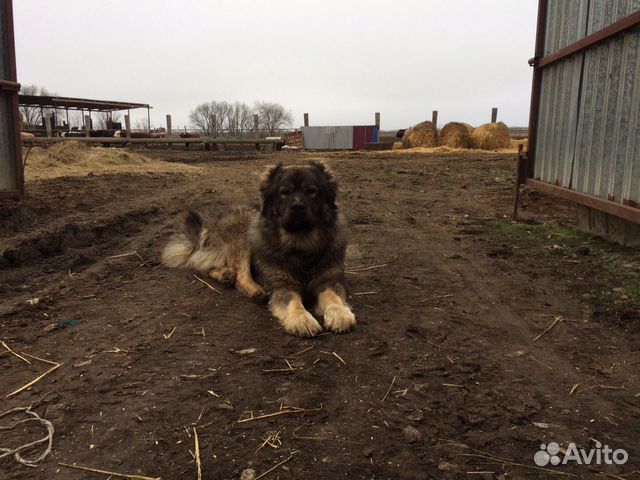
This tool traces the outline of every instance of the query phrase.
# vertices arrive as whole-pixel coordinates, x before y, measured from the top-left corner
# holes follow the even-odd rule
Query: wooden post
[[[90,137],[91,125],[91,119],[90,115],[85,115],[85,133],[86,137]]]
[[[172,122],[171,115],[169,114],[166,115],[167,133],[167,137],[171,137],[172,135]]]
[[[491,123],[496,123],[497,121],[498,108],[497,107],[493,107],[495,108],[492,108],[491,121]]]
[[[148,106],[147,110],[147,114],[148,126],[147,124],[148,129],[148,133],[152,132],[151,131],[150,116],[150,109]]]
[[[439,111],[435,110],[433,111],[432,112],[432,121],[434,128],[438,129],[437,128],[438,116],[438,112]]]
[[[52,132],[51,117],[47,116],[45,118],[44,116],[44,121],[45,125],[47,138],[51,138],[52,136]]]
[[[127,139],[130,139],[131,137],[131,130],[130,115],[128,114],[124,116],[125,121],[126,135]]]
[[[307,127],[309,126],[309,115],[308,113],[304,113],[304,126]]]
[[[380,112],[375,112],[375,124],[379,132],[380,128]]]
[[[258,114],[254,114],[254,124],[255,138],[258,138],[259,136],[259,116]]]

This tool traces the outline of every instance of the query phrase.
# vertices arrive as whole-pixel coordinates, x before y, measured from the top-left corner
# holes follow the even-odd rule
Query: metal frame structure
[[[544,69],[569,57],[615,37],[632,28],[640,25],[640,11],[633,13],[622,19],[571,44],[548,56],[544,56],[547,20],[549,0],[539,0],[535,49],[534,57],[528,61],[533,68],[533,75],[529,124],[528,151],[519,153],[518,162],[517,181],[518,185],[524,184],[540,191],[567,199],[573,202],[611,214],[633,222],[640,223],[640,206],[635,202],[623,199],[622,203],[573,190],[573,189],[541,181],[534,178],[536,159],[536,145],[538,138],[538,125],[540,109],[542,81],[542,73]],[[514,207],[514,215],[517,214],[517,198]]]
[[[18,93],[20,85],[17,81],[14,32],[13,25],[13,17],[12,0],[1,0],[3,4],[5,16],[0,21],[4,22],[4,30],[6,34],[7,46],[7,54],[8,77],[0,81],[0,95],[9,97],[11,108],[13,115],[13,131],[14,137],[13,148],[15,167],[15,189],[0,191],[0,198],[5,197],[22,197],[24,190],[24,182],[21,147],[20,124],[20,120],[18,106]]]
[[[143,108],[147,109],[147,117],[149,127],[150,125],[150,109],[152,108],[149,104],[114,101],[110,101],[90,99],[54,96],[24,95],[19,95],[19,105],[24,106],[40,108],[42,115],[43,109],[65,109],[67,116],[67,123],[69,123],[68,111],[71,110],[81,111],[84,125],[84,112],[86,111],[90,117],[92,112],[102,112],[125,111],[129,114],[131,109],[136,109]]]

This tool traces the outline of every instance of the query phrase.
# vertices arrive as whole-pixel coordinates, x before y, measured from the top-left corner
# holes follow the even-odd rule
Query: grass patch
[[[502,220],[493,220],[488,222],[488,227],[491,234],[502,242],[516,246],[515,254],[535,258],[557,275],[562,275],[564,286],[568,287],[568,291],[580,294],[589,299],[597,311],[606,311],[615,318],[623,319],[640,318],[640,255],[636,252],[596,238],[587,233],[571,227],[563,227],[554,222],[532,224]]]
[[[491,220],[489,225],[493,231],[497,234],[515,241],[520,240],[540,241],[541,240],[552,240],[556,242],[561,240],[578,241],[577,243],[590,240],[591,236],[587,233],[571,227],[563,227],[551,222],[536,224],[523,223],[504,220]]]

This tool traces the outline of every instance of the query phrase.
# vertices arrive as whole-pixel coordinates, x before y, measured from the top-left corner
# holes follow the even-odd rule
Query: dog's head
[[[312,162],[308,165],[300,166],[285,166],[279,164],[268,169],[263,176],[260,187],[262,199],[262,216],[273,222],[290,233],[307,232],[320,225],[330,225],[336,222],[336,205],[337,185],[330,170],[322,163]]]

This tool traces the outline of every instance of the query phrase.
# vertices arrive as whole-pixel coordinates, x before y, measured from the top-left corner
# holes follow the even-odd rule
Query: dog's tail
[[[202,272],[206,272],[225,265],[224,245],[215,245],[211,238],[208,229],[204,227],[203,219],[198,212],[188,209],[182,224],[182,233],[175,234],[169,241],[161,253],[161,261],[166,266],[174,268],[190,268]]]

